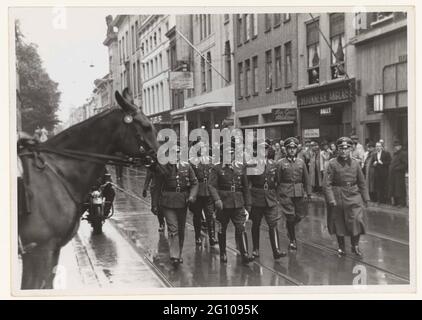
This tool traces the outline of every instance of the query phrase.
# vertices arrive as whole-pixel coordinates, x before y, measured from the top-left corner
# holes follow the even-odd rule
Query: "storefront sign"
[[[303,129],[303,138],[318,138],[320,135],[319,128],[315,128],[311,129]]]
[[[170,89],[193,89],[193,72],[169,72]]]
[[[297,117],[297,109],[295,108],[279,108],[275,109],[272,109],[273,116],[273,120],[274,122],[279,121],[296,121]]]
[[[320,111],[320,115],[323,116],[327,116],[332,115],[332,108],[330,107],[326,107],[328,108],[321,108]]]
[[[350,80],[340,85],[339,87],[338,83],[335,87],[331,85],[322,86],[310,89],[305,89],[295,92],[297,96],[298,103],[298,107],[313,106],[324,104],[329,104],[345,102],[354,100],[355,91],[354,90],[354,81]]]

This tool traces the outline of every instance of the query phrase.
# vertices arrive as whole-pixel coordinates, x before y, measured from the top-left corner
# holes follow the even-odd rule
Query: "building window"
[[[271,50],[267,50],[269,51],[266,51],[266,71],[265,69],[266,75],[266,91],[271,91],[272,89],[272,54]]]
[[[288,86],[292,84],[292,57],[291,46],[291,42],[288,42],[284,44],[285,60],[284,59],[285,81],[285,86]]]
[[[137,80],[138,88],[137,86],[138,92],[139,96],[141,93],[141,77],[140,62],[138,58],[137,63]]]
[[[205,58],[201,57],[201,92],[206,92],[206,75],[205,62]]]
[[[212,91],[212,74],[211,57],[211,52],[207,52],[207,59],[209,63],[207,63],[208,70],[207,71],[207,90],[208,92]]]
[[[283,16],[283,22],[285,23],[289,21],[290,21],[291,17],[291,14],[289,13],[284,13]]]
[[[245,42],[249,41],[250,37],[250,31],[251,33],[250,26],[250,14],[245,14],[244,17],[244,22],[245,20],[244,27],[244,36]]]
[[[126,58],[125,51],[125,38],[123,35],[122,40],[122,64],[125,60],[125,56]]]
[[[144,106],[143,111],[147,114],[148,107],[147,100],[146,90],[144,88],[143,93],[143,104]]]
[[[160,112],[160,107],[162,104],[160,97],[159,86],[159,84],[157,84],[156,87],[156,95],[157,107],[156,112]]]
[[[156,73],[158,73],[162,70],[159,69],[158,58],[159,57],[155,57],[154,61],[155,59]]]
[[[383,83],[382,93],[383,101],[383,109],[401,108],[408,106],[407,92],[408,88],[407,81],[407,61],[403,61],[401,62],[386,66],[383,69],[382,79]]]
[[[134,96],[137,96],[137,92],[136,79],[136,63],[133,63],[132,67],[132,71],[133,85],[133,92]]]
[[[231,52],[230,41],[226,41],[225,44],[225,54],[224,52],[225,58],[225,77],[227,81],[226,84],[232,83],[231,82]]]
[[[174,70],[176,68],[177,64],[177,59],[176,44],[174,41],[171,45],[170,50],[170,61],[171,69]]]
[[[153,47],[153,40],[151,35],[149,39],[150,43],[150,47],[149,50],[152,51]]]
[[[146,68],[144,63],[143,66],[143,79],[146,79]]]
[[[145,43],[146,43],[146,46],[145,51],[148,52],[149,50],[148,38]]]
[[[252,59],[252,93],[255,95],[259,94],[258,93],[258,56],[254,56]]]
[[[252,36],[255,37],[258,35],[258,14],[252,14],[251,16],[253,20],[252,27],[253,31]]]
[[[162,72],[163,69],[163,64],[162,55],[160,52],[159,57],[159,67]]]
[[[277,46],[274,51],[275,55],[275,87],[276,89],[281,88],[282,76],[282,72],[281,53],[281,46]]]
[[[161,43],[162,41],[161,27],[160,29],[159,27],[158,32],[158,43]]]
[[[245,78],[244,82],[245,90],[244,88],[245,97],[247,97],[251,94],[249,92],[250,74],[250,61],[248,58],[245,62]]]
[[[206,15],[208,16],[208,31],[207,36],[209,36],[212,32],[211,16],[210,14]]]
[[[265,14],[265,32],[267,32],[271,30],[271,19],[270,14]]]
[[[126,57],[129,58],[129,39],[128,41],[129,36],[128,31],[125,32],[126,38],[125,36],[126,48]]]
[[[319,83],[319,69],[320,57],[319,34],[318,30],[319,26],[319,21],[315,21],[307,24],[307,58],[308,64],[307,62],[308,82],[310,84]]]
[[[162,106],[163,104],[163,110],[165,107],[164,93],[163,86],[163,82],[160,82],[160,91]]]
[[[132,54],[136,53],[135,52],[135,46],[136,48],[135,39],[135,28],[133,24],[131,27],[131,31],[132,47]]]
[[[374,26],[378,24],[382,24],[382,22],[389,20],[393,18],[393,12],[373,12],[375,13],[371,13],[370,19],[371,23],[371,26]]]
[[[151,76],[152,78],[155,74],[155,69],[153,69],[157,66],[154,67],[154,61],[152,58],[150,64],[151,62]]]
[[[242,44],[242,21],[242,16],[243,15],[239,14],[237,16],[237,44],[240,45]]]
[[[238,77],[237,81],[238,85],[238,97],[240,100],[243,96],[243,67],[242,63],[238,63]]]
[[[152,112],[154,115],[155,111],[155,107],[156,103],[155,96],[155,89],[153,85],[151,89],[152,103]]]
[[[155,32],[153,37],[154,41],[154,46],[157,46],[157,35]]]
[[[274,26],[275,27],[276,27],[280,26],[281,22],[281,14],[273,14]]]
[[[331,48],[333,52],[331,54],[331,78],[334,79],[340,78],[345,76],[345,52],[344,25],[344,13],[334,13],[330,15],[330,36]]]
[[[122,47],[122,42],[123,41],[119,40],[118,48],[119,52],[119,57],[120,63],[121,65],[123,60],[122,56],[123,58]]]
[[[138,21],[136,21],[135,24],[135,43],[136,49],[139,49],[139,37],[137,36],[138,28]]]

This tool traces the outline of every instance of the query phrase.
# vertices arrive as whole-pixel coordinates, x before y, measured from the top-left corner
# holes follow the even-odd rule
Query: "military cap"
[[[342,137],[337,140],[336,144],[338,148],[347,148],[352,147],[353,143],[352,139],[348,137]]]
[[[299,144],[299,140],[297,138],[293,137],[291,137],[287,138],[284,142],[284,146],[285,148],[290,147],[297,148],[298,144]]]

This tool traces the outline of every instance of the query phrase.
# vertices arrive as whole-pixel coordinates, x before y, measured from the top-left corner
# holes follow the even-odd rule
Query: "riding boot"
[[[280,252],[279,239],[279,235],[278,228],[276,227],[271,227],[269,230],[269,234],[271,246],[272,247],[273,255],[274,259],[278,259],[286,256],[286,253],[281,251]]]
[[[248,243],[247,234],[244,230],[243,232],[239,234],[235,234],[238,239],[239,246],[239,250],[241,254],[242,263],[244,264],[248,264],[248,263],[253,261],[255,257],[249,256],[248,249]]]
[[[344,236],[337,236],[337,238],[339,249],[337,250],[339,255],[342,256],[346,255],[345,246],[345,241]]]
[[[201,220],[201,216],[196,212],[194,212],[193,215],[193,221],[195,237],[195,243],[197,246],[201,246],[202,245],[201,232],[202,225]]]
[[[295,233],[295,226],[296,222],[294,221],[288,221],[290,220],[286,221],[286,226],[288,233],[288,237],[290,241],[288,248],[289,252],[290,250],[294,251],[297,250],[297,247]]]
[[[180,240],[178,235],[176,234],[170,234],[169,237],[169,244],[170,258],[171,262],[175,265],[178,265],[179,263],[180,249]]]
[[[226,244],[226,233],[220,232],[218,232],[218,241],[220,253],[220,262],[223,263],[227,263]]]
[[[208,230],[209,240],[210,246],[214,246],[214,245],[218,244],[218,241],[215,236],[215,222],[213,218],[214,217],[210,217],[209,221],[208,222]]]
[[[159,212],[157,216],[159,224],[159,228],[158,231],[160,232],[164,232],[165,226],[165,221],[163,216],[162,216]]]
[[[355,235],[357,236],[351,236],[351,241],[352,251],[355,255],[360,256],[362,256],[362,254],[359,247],[359,243],[360,235]]]
[[[260,234],[260,230],[259,225],[252,225],[252,238],[253,248],[252,255],[255,257],[259,257],[259,246]]]

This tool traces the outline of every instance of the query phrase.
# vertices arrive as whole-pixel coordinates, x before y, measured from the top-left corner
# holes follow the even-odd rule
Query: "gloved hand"
[[[142,192],[142,195],[145,199],[147,196],[147,191],[145,188]]]
[[[215,200],[215,206],[216,210],[223,210],[223,202],[221,200],[217,200],[216,202]]]

